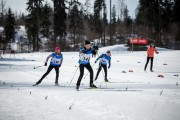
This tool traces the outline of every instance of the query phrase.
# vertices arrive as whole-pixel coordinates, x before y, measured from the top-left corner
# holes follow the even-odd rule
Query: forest
[[[77,51],[83,44],[85,40],[88,40],[100,47],[118,44],[127,44],[130,37],[140,37],[148,39],[149,43],[152,42],[157,46],[172,49],[180,49],[180,16],[178,12],[179,11],[180,1],[178,0],[139,0],[139,3],[137,7],[133,12],[133,14],[129,13],[128,6],[125,2],[127,0],[116,0],[116,4],[112,4],[112,0],[94,0],[93,5],[91,0],[86,0],[86,2],[82,3],[77,0],[52,0],[53,6],[50,5],[50,3],[44,0],[27,0],[26,7],[26,13],[19,13],[6,6],[6,0],[0,0],[0,50],[12,50],[12,44],[16,44],[21,47],[19,47],[19,52],[51,51],[55,46],[60,46],[63,51]],[[21,26],[25,26],[25,33],[20,35],[17,39],[18,30]],[[109,7],[106,6],[110,3]]]

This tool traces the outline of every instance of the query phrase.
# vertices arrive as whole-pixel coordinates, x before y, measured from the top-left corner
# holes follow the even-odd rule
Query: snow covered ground
[[[102,89],[89,89],[89,73],[87,77],[82,79],[82,84],[79,92],[75,90],[75,85],[79,75],[79,71],[75,74],[78,64],[78,52],[63,52],[64,57],[64,61],[60,71],[59,83],[62,87],[54,86],[55,78],[55,73],[53,69],[38,87],[32,87],[33,84],[37,82],[47,69],[45,66],[34,69],[34,67],[43,65],[46,58],[50,53],[38,53],[18,54],[14,57],[9,55],[2,55],[3,59],[0,57],[0,120],[180,120],[180,76],[180,51],[169,50],[161,48],[157,48],[160,53],[154,57],[154,72],[149,72],[149,65],[146,72],[143,71],[146,60],[146,51],[137,52],[133,52],[126,51],[125,45],[114,45],[116,46],[105,47],[100,49],[99,54],[107,51],[105,50],[112,50],[112,66],[108,71],[108,78],[110,82],[106,84],[103,80],[103,72],[101,71],[98,80],[93,83]],[[95,58],[91,58],[91,65],[93,65],[94,75],[97,72],[98,64],[94,64]],[[163,78],[157,77],[159,75],[163,75]],[[74,79],[71,79],[75,73]],[[130,69],[134,72],[129,72]],[[87,72],[85,69],[85,75]]]

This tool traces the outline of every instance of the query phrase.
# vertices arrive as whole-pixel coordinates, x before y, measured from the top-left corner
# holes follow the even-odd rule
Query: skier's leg
[[[105,82],[107,80],[108,82],[107,77],[107,65],[102,65],[103,69],[104,69],[105,77]]]
[[[41,83],[44,78],[48,75],[53,68],[53,66],[49,65],[48,70],[46,72],[36,84],[37,84],[37,85]]]
[[[153,71],[153,61],[154,57],[151,57],[151,65],[150,70]]]
[[[147,57],[147,59],[144,69],[145,72],[147,67],[147,66],[149,62],[150,57]]]
[[[55,69],[56,74],[56,78],[55,83],[59,84],[58,83],[59,73],[59,66],[56,66]]]
[[[84,74],[84,65],[80,64],[79,69],[80,69],[80,73],[76,86],[79,88],[82,78]]]
[[[101,64],[99,64],[99,67],[96,75],[95,80],[97,80],[99,74],[102,68]]]
[[[93,85],[93,70],[90,64],[88,64],[85,66],[86,68],[90,73],[90,86]]]

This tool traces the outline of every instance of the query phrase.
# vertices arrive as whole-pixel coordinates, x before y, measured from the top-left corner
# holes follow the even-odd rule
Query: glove
[[[45,63],[44,66],[47,66],[47,63]]]
[[[98,46],[93,46],[93,50],[97,51],[99,49]]]
[[[156,53],[159,54],[159,52]]]
[[[85,53],[86,53],[86,50],[83,50],[80,52]]]
[[[95,60],[95,63],[97,63],[97,60]]]
[[[108,70],[110,67],[111,66],[108,66]]]

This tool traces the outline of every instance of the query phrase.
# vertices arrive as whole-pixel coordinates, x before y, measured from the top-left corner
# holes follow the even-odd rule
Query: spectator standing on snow
[[[110,51],[107,51],[106,54],[102,54],[96,59],[95,64],[100,58],[99,66],[95,79],[96,81],[97,79],[99,74],[102,68],[104,69],[105,77],[104,75],[105,79],[104,78],[105,82],[108,82],[107,75],[107,68],[109,68],[110,68],[111,64],[111,55]],[[107,66],[108,64],[108,67]]]
[[[79,64],[80,74],[78,80],[77,79],[76,89],[79,90],[79,88],[82,78],[84,74],[84,68],[86,68],[90,73],[90,87],[92,88],[96,88],[96,87],[93,83],[93,70],[90,64],[90,59],[92,56],[93,55],[91,54],[96,55],[97,51],[98,51],[98,47],[93,47],[93,48],[92,50],[91,45],[89,41],[85,41],[85,45],[84,47],[80,49],[79,58]]]
[[[154,45],[152,43],[149,48],[147,50],[147,59],[144,69],[145,72],[147,67],[147,66],[149,62],[149,60],[151,60],[150,71],[153,72],[153,65],[154,53],[158,54],[159,52],[158,53]]]
[[[58,85],[59,71],[60,66],[61,67],[63,60],[63,56],[59,47],[56,47],[55,50],[55,52],[49,55],[46,60],[44,65],[47,66],[47,61],[48,63],[49,58],[51,58],[50,64],[46,72],[37,83],[32,86],[35,86],[41,83],[44,78],[50,73],[53,68],[54,68],[56,72],[55,85],[58,86],[59,84]]]

